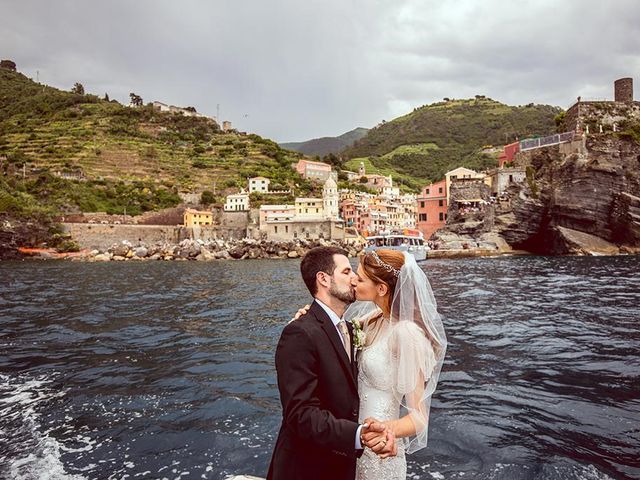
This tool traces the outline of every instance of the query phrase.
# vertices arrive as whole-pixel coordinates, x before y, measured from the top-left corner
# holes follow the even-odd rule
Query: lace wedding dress
[[[391,357],[391,350],[388,342],[389,334],[389,328],[378,335],[375,342],[360,353],[359,361],[358,388],[360,399],[360,405],[359,422],[362,423],[367,417],[373,417],[381,421],[399,419],[400,403],[395,397],[392,391],[393,383],[393,363]],[[357,462],[356,480],[372,480],[376,479],[395,480],[404,480],[406,476],[406,460],[404,446],[401,440],[397,439],[397,456],[381,459],[372,451],[367,448]]]

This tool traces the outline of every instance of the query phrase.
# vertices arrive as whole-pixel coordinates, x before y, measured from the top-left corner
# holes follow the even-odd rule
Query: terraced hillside
[[[298,185],[299,192],[310,191],[313,187],[302,180],[289,166],[302,155],[281,149],[276,143],[258,136],[233,132],[223,133],[212,119],[200,117],[187,117],[179,114],[158,112],[149,105],[133,108],[92,95],[83,95],[66,92],[34,82],[18,72],[0,69],[0,156],[4,175],[0,186],[5,205],[9,194],[20,205],[31,203],[61,211],[84,211],[88,208],[109,211],[120,211],[127,205],[131,214],[179,203],[178,192],[215,191],[219,203],[225,190],[245,186],[247,177],[258,175],[268,176],[276,186]]]

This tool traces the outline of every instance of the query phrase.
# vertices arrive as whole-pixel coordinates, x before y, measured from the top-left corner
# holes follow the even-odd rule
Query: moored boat
[[[389,234],[369,236],[365,237],[367,241],[366,252],[383,248],[396,250],[410,253],[415,257],[416,261],[421,261],[426,260],[429,247],[425,243],[422,235],[404,234]]]

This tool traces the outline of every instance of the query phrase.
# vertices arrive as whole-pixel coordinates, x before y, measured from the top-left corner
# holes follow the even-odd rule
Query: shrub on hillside
[[[210,191],[206,190],[201,193],[201,196],[200,203],[204,205],[208,205],[216,202],[215,195]]]

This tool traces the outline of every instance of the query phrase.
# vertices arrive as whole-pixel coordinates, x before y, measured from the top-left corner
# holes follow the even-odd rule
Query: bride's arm
[[[294,316],[289,322],[289,323],[298,319],[302,316],[306,314],[310,308],[310,304],[306,304],[306,305],[299,309]]]
[[[428,418],[428,403],[425,397],[425,389],[436,365],[436,361],[432,345],[423,332],[415,323],[405,321],[398,324],[395,328],[390,339],[392,352],[392,367],[394,371],[394,387],[395,395],[399,396],[403,407],[407,410],[408,414],[396,420],[389,420],[384,423],[389,427],[396,437],[406,437],[421,436],[426,433]]]
[[[414,436],[426,428],[426,413],[424,410],[424,403],[422,399],[424,392],[424,377],[420,374],[416,388],[414,391],[406,395],[406,401],[411,410],[408,414],[396,420],[389,420],[383,422],[393,433],[396,438]]]

